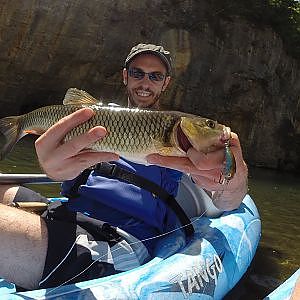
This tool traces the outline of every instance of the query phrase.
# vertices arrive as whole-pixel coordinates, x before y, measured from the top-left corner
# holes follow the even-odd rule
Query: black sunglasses
[[[154,81],[163,81],[165,77],[165,75],[160,72],[148,72],[150,73],[145,72],[142,70],[138,68],[129,68],[128,72],[129,76],[139,80],[143,79],[146,74],[148,75],[149,80]]]

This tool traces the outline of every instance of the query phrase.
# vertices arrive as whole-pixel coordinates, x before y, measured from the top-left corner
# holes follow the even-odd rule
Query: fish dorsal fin
[[[69,88],[67,91],[63,101],[64,106],[65,105],[93,105],[97,104],[98,105],[102,105],[102,103],[103,102],[99,101],[86,92],[82,90],[80,90],[76,88]]]

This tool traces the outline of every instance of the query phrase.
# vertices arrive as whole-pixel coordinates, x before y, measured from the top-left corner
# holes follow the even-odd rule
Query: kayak
[[[198,216],[192,219],[195,232],[192,237],[187,243],[182,239],[182,235],[177,231],[160,238],[155,253],[155,257],[147,263],[133,270],[106,277],[58,287],[17,293],[14,285],[3,280],[0,281],[0,299],[7,299],[119,299],[210,299],[221,299],[236,285],[248,268],[255,254],[261,235],[261,221],[256,207],[250,195],[246,195],[239,208],[229,212],[225,212],[217,217]]]
[[[300,280],[300,268],[293,274],[284,282],[271,293],[268,296],[263,299],[265,300],[286,300],[290,299],[298,279]]]
[[[176,231],[160,239],[153,259],[144,265],[129,271],[106,277],[58,287],[17,293],[14,285],[5,281],[0,281],[0,299],[57,299],[113,299],[222,299],[236,284],[247,270],[255,254],[261,234],[261,221],[256,207],[250,196],[246,195],[238,209],[224,213],[215,219],[204,216],[192,219],[195,232],[191,240],[187,243],[183,242],[182,235]]]

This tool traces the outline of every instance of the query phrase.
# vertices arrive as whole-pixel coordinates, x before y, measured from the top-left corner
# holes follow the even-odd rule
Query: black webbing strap
[[[79,197],[79,193],[78,192],[80,185],[86,184],[88,178],[90,174],[93,170],[92,168],[87,168],[89,169],[85,169],[76,179],[75,182],[69,192],[66,196],[70,198],[74,198]]]
[[[184,227],[183,227],[186,234],[188,237],[194,233],[194,229],[192,225],[190,220],[182,208],[178,203],[175,198],[159,185],[151,181],[146,178],[124,169],[114,164],[103,162],[96,165],[95,170],[98,174],[106,177],[115,178],[133,184],[150,192],[162,200],[173,210]]]

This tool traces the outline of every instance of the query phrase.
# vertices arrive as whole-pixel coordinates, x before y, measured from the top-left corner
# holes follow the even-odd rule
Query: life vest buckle
[[[102,163],[98,163],[94,169],[96,171],[100,171],[101,169],[101,174],[108,177],[116,177],[117,173],[117,169],[118,169],[116,164],[111,164],[100,162]]]

